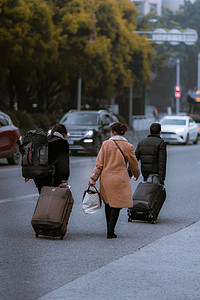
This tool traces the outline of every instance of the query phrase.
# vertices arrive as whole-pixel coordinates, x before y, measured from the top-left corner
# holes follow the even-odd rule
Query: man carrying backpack
[[[146,181],[149,175],[152,174],[158,174],[160,178],[161,183],[164,184],[164,182],[166,174],[166,159],[167,161],[166,145],[164,141],[160,136],[161,132],[161,125],[158,123],[152,123],[150,127],[150,135],[149,135],[138,143],[135,153],[136,156],[138,161],[140,160],[141,162],[141,172],[145,181]]]

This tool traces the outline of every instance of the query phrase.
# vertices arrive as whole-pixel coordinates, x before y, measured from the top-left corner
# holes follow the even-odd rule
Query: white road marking
[[[8,171],[12,171],[21,169],[21,167],[15,167],[11,168],[7,167],[1,167],[0,170],[0,172]]]
[[[38,198],[39,194],[37,193],[34,194],[24,195],[16,197],[8,198],[4,199],[0,199],[0,204],[3,203],[11,202],[14,201],[18,201],[27,199],[32,198],[37,196]]]

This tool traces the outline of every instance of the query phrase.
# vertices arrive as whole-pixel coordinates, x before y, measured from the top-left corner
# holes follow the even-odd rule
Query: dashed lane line
[[[16,197],[8,198],[4,199],[0,199],[0,204],[9,202],[16,201],[24,200],[35,197],[38,197],[38,194],[37,193],[33,193],[35,194],[24,195]]]

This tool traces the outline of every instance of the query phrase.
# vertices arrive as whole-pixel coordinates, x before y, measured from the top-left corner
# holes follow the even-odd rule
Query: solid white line
[[[20,167],[10,167],[12,168],[6,167],[1,167],[0,170],[0,172],[11,171],[18,170],[22,168]]]
[[[35,197],[38,196],[36,197],[40,196],[36,193],[34,194],[24,195],[16,197],[4,199],[1,200],[0,198],[0,204],[3,203],[15,201],[23,200]]]

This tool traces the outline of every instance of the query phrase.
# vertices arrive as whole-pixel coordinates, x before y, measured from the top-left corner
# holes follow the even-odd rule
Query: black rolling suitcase
[[[152,223],[155,223],[157,219],[159,213],[166,198],[166,191],[163,185],[159,183],[157,175],[151,175],[147,180],[147,182],[143,182],[139,183],[133,195],[133,208],[129,208],[127,211],[128,215],[128,221],[131,222],[135,220],[139,220],[148,221]]]
[[[31,222],[33,228],[35,232],[35,236],[38,237],[39,235],[55,237],[60,237],[61,240],[66,233],[68,221],[71,213],[74,201],[71,192],[69,188],[65,188],[44,186],[41,191]]]

